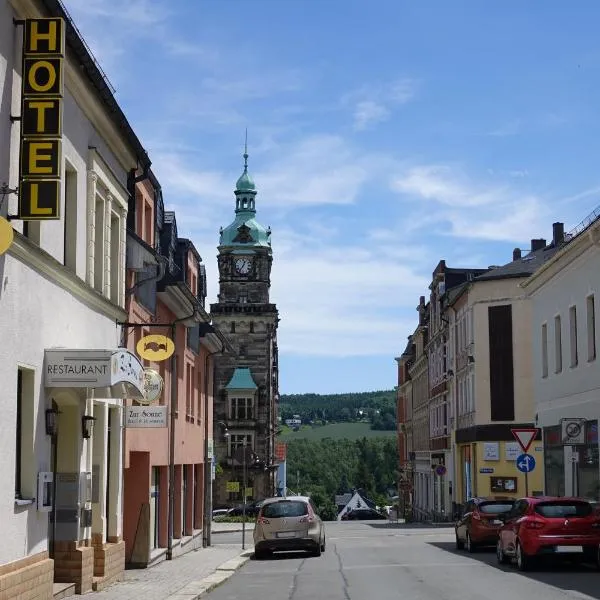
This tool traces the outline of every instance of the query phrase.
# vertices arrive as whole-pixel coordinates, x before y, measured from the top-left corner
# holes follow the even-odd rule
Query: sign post
[[[516,460],[516,465],[519,471],[525,474],[525,496],[529,496],[528,474],[535,469],[536,463],[534,456],[528,453],[529,448],[539,433],[541,429],[532,427],[530,428],[514,428],[510,431],[520,446],[523,452]]]

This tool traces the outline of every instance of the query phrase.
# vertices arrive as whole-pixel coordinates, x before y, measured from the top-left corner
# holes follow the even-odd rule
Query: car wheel
[[[505,564],[509,561],[508,560],[502,548],[501,540],[499,539],[496,546],[496,552],[497,560],[499,564]]]
[[[529,556],[525,554],[522,548],[520,541],[517,541],[516,550],[516,558],[517,568],[521,571],[526,571],[530,569],[532,560]]]
[[[254,553],[256,561],[257,560],[262,560],[266,559],[269,553],[267,551],[263,550],[256,550],[256,548]]]
[[[318,545],[312,552],[312,556],[318,557],[321,556],[322,551],[321,546],[322,545]]]
[[[469,553],[473,553],[476,551],[476,547],[472,540],[470,533],[467,533],[466,540],[466,548]]]
[[[461,540],[459,538],[457,533],[455,533],[455,545],[457,550],[462,550],[464,547],[464,542]]]
[[[324,537],[323,540],[323,541],[320,547],[321,551],[321,552],[325,552],[326,548],[326,542]]]

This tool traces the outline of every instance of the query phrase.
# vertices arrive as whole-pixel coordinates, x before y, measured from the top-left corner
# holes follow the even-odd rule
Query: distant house
[[[351,498],[337,516],[337,520],[340,521],[344,515],[353,510],[361,508],[374,508],[373,502],[364,498],[358,491],[353,494]]]
[[[293,418],[285,420],[285,424],[290,427],[299,427],[302,423],[302,419],[301,421],[300,415],[293,415]]]

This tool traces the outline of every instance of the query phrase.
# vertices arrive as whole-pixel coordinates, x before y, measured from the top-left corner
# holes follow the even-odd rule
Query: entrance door
[[[183,496],[182,509],[183,512],[182,517],[182,536],[185,536],[187,531],[188,495],[187,497],[188,483],[188,472],[187,465],[182,465],[183,475],[182,473],[183,483],[183,487],[182,498]]]
[[[150,498],[150,520],[151,542],[152,548],[158,548],[159,530],[159,521],[158,517],[159,513],[159,490],[160,472],[158,467],[152,467]]]
[[[107,475],[105,501],[105,528],[107,540],[109,535],[111,518],[110,499],[112,474],[111,455],[111,425],[114,409],[109,408],[107,418],[108,421],[107,426],[108,430],[107,439],[106,468]]]

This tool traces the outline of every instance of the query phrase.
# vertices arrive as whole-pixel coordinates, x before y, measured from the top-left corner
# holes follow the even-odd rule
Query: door
[[[182,500],[183,498],[182,507],[182,536],[185,536],[187,531],[188,511],[188,470],[187,465],[182,465],[182,475],[183,483]]]
[[[51,435],[50,465],[50,469],[53,474],[52,491],[52,509],[48,514],[49,521],[48,526],[49,558],[54,559],[54,545],[56,521],[56,491],[57,469],[57,439],[56,435]],[[58,405],[53,400],[52,405],[52,409],[58,411]],[[22,373],[19,370],[19,375]]]
[[[152,548],[158,548],[158,540],[159,522],[158,518],[159,512],[159,483],[160,479],[158,467],[152,467],[150,498],[150,521],[151,543]]]
[[[518,521],[526,512],[529,506],[528,502],[525,500],[518,500],[511,511],[507,514],[505,526],[501,530],[501,534],[502,546],[506,554],[510,555],[514,555],[516,548],[516,540],[519,527]]]

